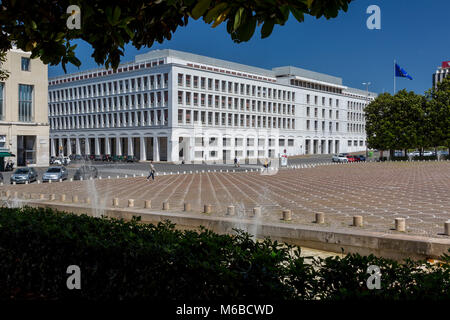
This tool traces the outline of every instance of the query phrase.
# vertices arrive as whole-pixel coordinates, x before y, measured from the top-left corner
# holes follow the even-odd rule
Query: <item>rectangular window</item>
[[[33,121],[33,85],[27,85],[19,84],[19,121],[25,122],[29,122]]]
[[[21,60],[21,70],[24,71],[30,71],[30,58],[22,57]]]

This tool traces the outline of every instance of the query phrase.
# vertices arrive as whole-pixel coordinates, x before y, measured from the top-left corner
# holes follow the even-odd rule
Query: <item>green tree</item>
[[[428,141],[424,124],[425,115],[424,102],[424,97],[405,90],[401,90],[397,94],[393,96],[388,93],[383,94],[379,96],[365,108],[367,140],[369,147],[384,150],[389,150],[392,158],[394,154],[394,150],[426,146]]]
[[[32,51],[32,58],[40,57],[44,63],[54,65],[61,63],[64,70],[68,62],[78,66],[82,63],[75,55],[74,39],[82,39],[91,45],[93,49],[92,56],[98,64],[103,64],[107,67],[117,68],[124,49],[124,45],[130,43],[139,50],[142,46],[151,47],[155,41],[161,43],[165,40],[170,40],[176,29],[187,25],[189,18],[197,19],[202,18],[204,22],[215,27],[223,22],[227,24],[227,31],[235,42],[248,41],[253,35],[257,26],[261,26],[261,34],[263,38],[270,35],[275,25],[284,25],[291,14],[301,23],[306,15],[328,19],[336,17],[340,11],[347,11],[350,0],[235,0],[231,1],[213,0],[61,0],[5,0],[1,2],[0,19],[0,53],[10,49],[13,42],[21,50]],[[71,5],[78,5],[81,11],[81,29],[68,29],[67,24],[68,15],[67,8]]]
[[[430,143],[429,145],[434,147],[445,146],[450,150],[450,77],[446,77],[441,83],[438,83],[437,88],[432,88],[426,92],[426,101],[427,123],[426,121],[428,136]]]

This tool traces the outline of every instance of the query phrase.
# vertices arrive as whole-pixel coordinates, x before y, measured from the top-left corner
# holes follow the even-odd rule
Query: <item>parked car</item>
[[[112,159],[111,155],[103,155],[102,157],[102,161],[106,161],[108,162],[112,161]]]
[[[78,161],[83,160],[83,159],[82,155],[77,154],[77,155],[74,156],[73,160]]]
[[[423,156],[428,157],[429,156],[433,156],[434,155],[432,151],[424,151],[423,154]]]
[[[98,171],[96,167],[90,166],[85,165],[78,168],[75,173],[73,179],[76,180],[82,180],[80,179],[86,180],[91,178],[97,178],[98,175]]]
[[[351,155],[347,155],[346,157],[348,160],[348,162],[356,162],[356,161],[355,157]]]
[[[52,166],[54,167],[49,167],[45,173],[43,175],[42,180],[43,182],[54,181],[59,181],[60,179],[65,180],[68,178],[68,172],[66,168],[62,166]]]
[[[139,160],[136,156],[132,155],[134,156],[127,156],[126,158],[126,162],[139,162]]]
[[[25,168],[19,168],[11,175],[10,179],[10,183],[13,184],[14,181],[17,184],[22,183],[26,183],[26,182],[30,183],[37,180],[38,176],[38,175],[34,168],[27,167]]]
[[[343,163],[347,163],[348,161],[347,157],[345,155],[341,154],[337,155],[335,153],[332,158],[332,162]]]
[[[366,157],[363,155],[357,155],[353,158],[355,158],[356,162],[364,162],[366,161]]]
[[[395,150],[394,152],[394,156],[397,157],[402,157],[403,156],[403,152],[400,150]]]
[[[94,161],[102,161],[103,159],[102,155],[96,155],[95,154]]]

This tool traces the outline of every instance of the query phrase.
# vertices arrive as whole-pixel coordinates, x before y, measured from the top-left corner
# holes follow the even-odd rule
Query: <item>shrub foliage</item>
[[[113,300],[173,300],[214,301],[222,298],[283,300],[306,299],[338,300],[343,299],[450,299],[450,259],[447,254],[442,257],[443,264],[433,264],[423,261],[406,261],[402,263],[373,256],[348,255],[344,257],[316,258],[300,256],[300,248],[265,239],[255,242],[249,234],[240,231],[235,235],[220,235],[203,228],[199,231],[179,231],[168,221],[157,225],[143,224],[136,217],[131,221],[75,215],[49,209],[24,207],[20,209],[0,208],[0,299],[41,300],[81,299],[98,301]],[[66,272],[68,265],[78,265],[81,270],[81,290],[69,290],[65,283],[69,276]],[[368,290],[366,283],[369,276],[366,269],[370,265],[377,265],[381,270],[381,290]]]

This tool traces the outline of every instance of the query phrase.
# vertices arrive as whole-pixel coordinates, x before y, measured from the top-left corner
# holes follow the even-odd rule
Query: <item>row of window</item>
[[[336,93],[341,94],[343,89],[330,86],[315,83],[306,81],[291,79],[290,83],[293,85],[300,87],[318,90],[328,92]]]
[[[214,112],[181,109],[178,110],[178,124],[191,125],[201,123],[202,125],[219,126],[230,126],[234,127],[257,128],[291,129],[295,129],[295,119],[281,117],[261,116],[254,115],[219,112]]]
[[[334,106],[338,108],[339,106],[339,99],[335,99],[335,103],[333,106],[333,98],[328,98],[328,105],[329,107],[333,107]],[[311,94],[307,94],[306,97],[306,103],[308,104],[312,104]],[[326,99],[325,97],[321,97],[321,105],[324,106],[326,105]],[[314,98],[314,104],[317,105],[318,105],[319,98],[320,97],[315,95]]]
[[[347,126],[347,132],[354,132],[361,133],[365,132],[365,126],[364,124],[360,124],[348,123]]]
[[[319,116],[319,112],[318,114],[319,109],[318,108],[314,108],[314,117],[318,118]],[[326,118],[326,111],[323,107],[321,111],[321,116],[322,118]],[[328,112],[328,118],[331,119],[333,118],[333,110],[329,109]],[[306,116],[309,117],[311,116],[310,107],[307,107],[306,110]],[[339,119],[339,110],[335,110],[335,119]]]
[[[275,146],[275,139],[269,138],[270,139],[258,138],[259,139],[253,138],[246,138],[244,141],[244,138],[234,138],[232,141],[232,138],[222,138],[222,147],[242,147],[245,140],[247,147],[252,147],[256,146],[261,147],[265,147],[267,142],[269,147]],[[212,147],[218,147],[218,141],[219,141],[217,137],[209,137],[206,139],[203,137],[195,137],[195,147],[206,147],[204,146]],[[286,146],[293,147],[294,145],[294,139],[289,139],[280,138],[278,141],[279,146],[282,147]],[[234,145],[230,144],[234,139]]]
[[[333,132],[333,123],[334,122],[330,121],[328,123],[328,132],[331,133]],[[311,125],[312,121],[310,120],[306,120],[306,130],[312,130]],[[314,131],[318,131],[319,129],[319,122],[318,120],[314,120],[313,125],[314,123]],[[326,129],[326,121],[321,121],[321,129],[324,133]],[[335,132],[339,132],[339,122],[335,122],[334,125]]]
[[[104,112],[111,111],[128,110],[133,109],[167,107],[168,105],[168,91],[158,91],[156,92],[146,93],[131,95],[123,95],[112,97],[97,99],[89,99],[70,102],[58,103],[53,103],[49,105],[49,115],[64,115],[84,113]]]
[[[196,76],[186,74],[178,73],[178,87],[197,88],[204,90],[227,92],[230,93],[240,95],[254,96],[271,99],[275,99],[287,101],[295,101],[295,92],[267,87],[263,86],[259,86],[229,81]]]
[[[158,74],[127,79],[105,82],[63,89],[53,90],[49,90],[49,102],[56,102],[64,100],[70,100],[87,98],[128,93],[138,91],[155,90],[157,89],[168,88],[168,73]]]
[[[250,112],[266,113],[275,113],[280,114],[295,115],[295,106],[290,104],[263,101],[238,98],[207,94],[209,95],[192,92],[178,91],[178,104],[182,105],[195,106],[214,108],[227,108],[230,110],[238,110]]]
[[[167,125],[168,119],[168,112],[167,108],[162,110],[151,110],[128,112],[118,112],[105,114],[85,115],[74,116],[52,117],[50,119],[50,128],[53,130],[88,129],[93,128],[107,128],[130,127],[153,126],[163,126]]]
[[[355,146],[358,146],[358,140],[348,140],[348,145],[349,147],[353,146],[357,147]],[[360,140],[359,142],[359,146],[364,146],[364,141]]]

